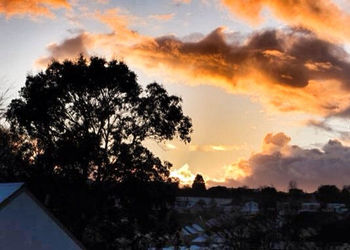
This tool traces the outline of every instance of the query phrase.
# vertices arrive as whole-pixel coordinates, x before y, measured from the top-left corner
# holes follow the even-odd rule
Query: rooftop
[[[2,203],[4,201],[14,193],[22,187],[24,183],[20,182],[16,183],[0,183],[0,203]]]

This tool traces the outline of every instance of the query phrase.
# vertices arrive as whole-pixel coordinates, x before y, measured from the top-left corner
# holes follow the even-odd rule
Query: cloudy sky
[[[202,173],[208,185],[247,186],[255,187],[272,185],[280,189],[286,189],[290,180],[296,181],[299,187],[311,191],[321,184],[335,184],[340,187],[350,183],[350,28],[350,0],[286,0],[118,0],[0,0],[0,84],[2,92],[10,88],[10,97],[16,97],[18,89],[24,85],[26,75],[40,71],[53,59],[76,58],[78,54],[101,56],[125,61],[138,76],[139,82],[143,85],[156,81],[163,84],[169,92],[182,97],[185,113],[193,118],[194,130],[191,143],[185,145],[176,140],[163,143],[146,142],[158,156],[174,164],[172,175],[180,178],[184,184],[191,183],[196,173]]]

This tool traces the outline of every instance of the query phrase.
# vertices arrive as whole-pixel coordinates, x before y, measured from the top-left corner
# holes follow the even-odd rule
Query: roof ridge
[[[5,183],[0,183],[0,204],[6,200],[13,194],[24,186],[24,182],[7,182]]]

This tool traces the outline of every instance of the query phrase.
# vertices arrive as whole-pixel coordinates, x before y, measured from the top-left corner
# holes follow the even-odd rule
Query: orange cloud
[[[248,95],[264,104],[266,107],[283,112],[297,111],[327,116],[343,112],[349,108],[348,101],[350,97],[350,64],[347,52],[336,44],[319,38],[314,34],[308,31],[297,29],[265,30],[254,33],[244,39],[238,37],[234,43],[228,41],[229,34],[225,33],[224,28],[219,28],[203,38],[193,42],[186,42],[173,36],[169,36],[154,38],[145,36],[128,28],[129,22],[133,17],[119,9],[114,9],[101,13],[97,12],[93,15],[112,30],[108,33],[90,33],[86,32],[64,41],[60,44],[52,44],[48,46],[49,56],[40,58],[36,64],[45,65],[53,57],[59,60],[69,57],[75,57],[80,53],[102,54],[111,57],[121,58],[132,65],[143,69],[149,74],[160,75],[167,80],[175,82],[184,82],[190,84],[206,84],[221,87],[232,93]]]
[[[170,175],[170,177],[174,178],[178,178],[180,181],[181,185],[190,185],[192,184],[195,177],[195,174],[189,169],[189,165],[188,164],[184,164],[181,168],[171,170]]]
[[[190,151],[210,152],[219,152],[240,150],[247,147],[247,145],[190,145],[189,148]]]
[[[86,55],[93,54],[100,54],[107,55],[110,57],[118,56],[118,58],[128,54],[131,46],[135,44],[142,43],[151,39],[136,32],[129,29],[128,26],[129,22],[134,20],[137,18],[130,15],[123,10],[116,8],[101,12],[97,11],[93,13],[89,13],[88,15],[103,23],[110,28],[110,33],[97,33],[83,32],[75,37],[66,39],[60,43],[50,43],[47,47],[48,56],[43,56],[37,59],[35,63],[37,67],[46,67],[48,63],[52,61],[54,58],[59,61],[76,58],[80,54]]]
[[[350,147],[343,144],[336,140],[331,140],[320,148],[315,148],[307,149],[294,145],[290,144],[291,138],[283,133],[278,133],[274,134],[270,133],[264,137],[260,151],[252,154],[249,158],[239,160],[229,165],[222,166],[222,178],[218,179],[203,175],[208,187],[216,186],[218,185],[232,187],[246,186],[256,188],[263,186],[271,185],[280,190],[286,190],[290,181],[296,181],[299,187],[307,191],[315,191],[319,185],[336,185],[340,187],[347,185],[350,177]],[[196,173],[191,170],[189,165],[186,164],[177,169],[172,169],[170,176],[178,178],[181,185],[191,185],[195,177]]]
[[[262,148],[264,153],[272,153],[280,151],[290,142],[291,138],[287,136],[283,133],[279,133],[275,134],[276,135],[270,133],[266,135],[263,142],[263,146]]]
[[[212,178],[209,176],[201,174],[209,186],[222,185],[232,186],[232,182],[234,185],[233,186],[245,185],[244,180],[248,177],[252,175],[252,168],[247,160],[239,160],[238,162],[228,165],[223,166],[223,171],[222,178],[218,179]],[[196,173],[191,170],[189,165],[186,163],[181,167],[177,169],[171,169],[170,173],[170,177],[174,178],[178,178],[180,181],[180,185],[184,186],[185,185],[191,185],[196,175]]]
[[[222,4],[228,8],[232,13],[249,21],[255,25],[259,23],[263,20],[261,13],[264,8],[268,8],[275,17],[287,23],[288,25],[302,27],[306,28],[320,34],[323,38],[327,39],[331,38],[343,41],[349,41],[350,37],[350,31],[347,26],[350,21],[350,16],[347,12],[343,10],[331,0],[307,0],[293,1],[289,0],[285,1],[277,0],[221,0]]]
[[[94,13],[95,18],[101,22],[107,25],[112,31],[108,34],[95,34],[95,40],[100,41],[104,41],[108,47],[113,46],[113,42],[118,45],[123,44],[129,46],[133,44],[141,42],[143,40],[143,36],[139,34],[139,33],[128,28],[129,23],[136,20],[138,18],[131,15],[122,9],[114,8],[115,9],[110,9],[103,12],[98,12]]]
[[[200,144],[202,145],[192,144],[188,145],[185,147],[179,147],[171,143],[168,142],[164,144],[166,150],[177,150],[195,152],[225,152],[232,151],[245,150],[249,148],[250,147],[246,144],[238,145],[218,144]]]
[[[4,14],[7,18],[17,15],[23,15],[40,16],[55,17],[51,10],[59,8],[70,8],[70,5],[67,0],[0,0],[0,14]]]
[[[252,95],[268,106],[283,112],[296,111],[326,115],[344,110],[348,105],[346,101],[350,96],[347,90],[350,86],[350,65],[347,60],[348,54],[340,47],[327,41],[317,38],[314,34],[301,30],[270,30],[254,33],[246,40],[232,45],[227,42],[223,28],[219,28],[198,42],[184,42],[172,36],[158,38],[146,43],[136,44],[126,59],[136,65],[140,65],[150,72],[162,73],[170,79],[195,84],[203,83],[223,87],[229,92]],[[324,96],[326,90],[328,94]]]
[[[224,174],[224,178],[226,179],[230,179],[235,181],[239,181],[252,174],[251,172],[251,168],[248,162],[244,160],[241,160],[236,163],[229,165],[224,166],[225,173]]]
[[[59,60],[63,60],[67,58],[71,58],[73,54],[74,55],[77,56],[80,54],[85,55],[83,56],[88,56],[88,48],[91,48],[93,46],[94,40],[88,33],[83,33],[73,38],[65,40],[64,42],[60,44],[54,43],[48,45],[47,48],[48,51],[50,55],[51,56],[38,58],[36,62],[37,65],[41,65],[45,67],[54,59]]]

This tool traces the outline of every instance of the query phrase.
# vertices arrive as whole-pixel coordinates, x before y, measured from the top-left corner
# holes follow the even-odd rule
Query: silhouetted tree
[[[346,185],[345,185],[342,190],[341,193],[342,200],[348,207],[350,204],[350,186]]]
[[[168,228],[170,224],[166,222],[167,202],[174,200],[176,185],[169,178],[170,163],[163,162],[144,146],[144,140],[154,140],[159,142],[177,137],[185,143],[189,142],[192,129],[191,119],[183,114],[180,97],[169,95],[161,85],[153,83],[143,88],[137,83],[136,76],[124,63],[113,60],[109,62],[101,58],[93,57],[86,59],[81,56],[77,61],[52,62],[45,71],[27,77],[25,85],[19,93],[19,98],[12,100],[6,113],[12,134],[25,139],[32,147],[28,148],[31,155],[27,161],[30,170],[28,178],[19,180],[26,181],[31,190],[91,249],[115,249],[121,246],[116,241],[117,237],[135,237],[135,230],[143,232],[150,230],[161,233]],[[8,150],[14,153],[12,139],[5,134],[3,138],[9,146]],[[114,205],[117,197],[122,208]],[[5,169],[11,169],[10,163]]]
[[[135,178],[145,181],[165,180],[169,173],[170,163],[163,163],[141,143],[148,138],[158,141],[169,140],[178,137],[185,142],[189,142],[192,127],[190,118],[183,115],[180,98],[176,96],[170,96],[163,87],[156,83],[148,85],[145,90],[137,83],[135,74],[129,70],[125,64],[114,60],[109,62],[101,58],[91,57],[89,61],[82,57],[76,61],[52,62],[44,72],[28,76],[25,85],[19,93],[20,98],[12,100],[6,115],[13,131],[28,134],[33,140],[37,140],[37,145],[41,152],[34,159],[45,165],[48,171],[68,176],[75,175],[79,176],[86,180],[105,181],[112,180],[123,181],[129,178]]]
[[[293,180],[292,179],[289,183],[288,188],[288,192],[290,199],[294,201],[300,199],[303,195],[304,194],[303,190],[299,189],[297,186],[297,182]]]
[[[223,186],[214,186],[216,187],[212,187],[207,190],[207,192],[210,196],[219,197],[230,197],[229,189],[227,187]]]
[[[288,185],[288,190],[295,189],[297,189],[297,182],[295,180],[291,180]]]
[[[26,180],[30,176],[31,172],[30,164],[29,163],[33,153],[33,146],[25,140],[25,138],[16,135],[10,132],[6,127],[0,126],[0,182],[13,182]]]
[[[339,202],[340,196],[340,191],[336,186],[332,185],[323,185],[319,187],[316,194],[317,198],[320,202],[326,203],[335,202]]]
[[[197,174],[194,180],[192,185],[192,189],[198,191],[205,191],[206,189],[205,182],[202,176],[203,175]]]
[[[278,199],[278,194],[277,190],[273,187],[266,186],[260,188],[259,199],[259,205],[260,205],[262,209],[266,211],[270,209],[274,209],[276,207],[276,203]]]

